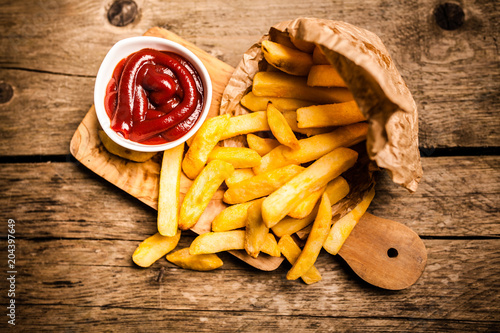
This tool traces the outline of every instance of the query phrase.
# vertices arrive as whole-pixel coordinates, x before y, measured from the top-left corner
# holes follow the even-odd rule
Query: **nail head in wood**
[[[138,9],[137,5],[134,1],[130,0],[116,0],[111,6],[108,11],[107,15],[109,22],[113,25],[120,27],[126,26],[134,21],[138,14]]]
[[[463,9],[459,5],[452,3],[444,3],[437,6],[434,11],[434,15],[436,22],[438,26],[445,30],[456,30],[464,24],[465,19],[465,15]]]
[[[0,104],[6,103],[11,100],[11,99],[13,96],[13,90],[12,86],[5,82],[0,82]]]

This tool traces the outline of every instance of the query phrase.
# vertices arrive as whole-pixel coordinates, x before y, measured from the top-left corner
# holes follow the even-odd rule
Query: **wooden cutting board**
[[[339,253],[362,279],[379,287],[394,290],[406,288],[414,283],[423,271],[427,257],[425,247],[419,237],[412,230],[397,222],[380,219],[369,214],[365,215],[349,237]],[[99,125],[93,105],[76,130],[70,144],[70,153],[81,163],[100,176],[151,207],[157,210],[158,189],[160,165],[156,158],[142,163],[132,162],[108,153],[98,138]],[[207,68],[213,83],[213,97],[208,117],[217,116],[223,92],[233,72],[234,68],[209,54],[167,30],[155,27],[147,31],[145,35],[165,38],[185,46],[198,56]],[[227,206],[222,201],[223,191],[219,189],[198,222],[191,230],[198,234],[211,231],[211,221]],[[269,271],[276,269],[284,259],[263,255],[256,259],[247,255],[245,251],[230,251],[230,253],[258,269]],[[181,179],[181,197],[186,193],[192,181],[183,175]]]

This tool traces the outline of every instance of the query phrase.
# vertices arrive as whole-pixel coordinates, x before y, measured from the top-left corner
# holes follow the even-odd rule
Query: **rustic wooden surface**
[[[500,160],[498,156],[500,116],[499,6],[495,1],[457,1],[465,14],[463,24],[454,30],[445,30],[436,23],[435,9],[443,2],[330,1],[182,1],[136,0],[139,12],[133,23],[119,28],[110,24],[106,14],[114,1],[2,0],[0,18],[0,129],[1,251],[3,259],[0,287],[1,312],[0,329],[27,331],[269,331],[498,331],[500,327]],[[236,66],[243,52],[275,23],[301,16],[343,20],[378,33],[391,53],[419,107],[420,142],[425,176],[417,192],[411,195],[393,185],[383,173],[377,187],[377,195],[369,210],[374,215],[404,223],[422,237],[428,252],[427,268],[414,286],[401,291],[388,291],[368,285],[356,276],[342,259],[322,253],[317,265],[323,276],[322,282],[310,286],[286,279],[287,263],[272,272],[261,272],[224,253],[224,267],[210,273],[181,270],[162,259],[147,270],[133,266],[131,254],[139,242],[156,230],[156,211],[90,172],[69,155],[69,141],[92,104],[94,79],[100,62],[112,44],[122,38],[140,35],[153,26],[165,27],[231,66]],[[16,328],[7,325],[7,219],[16,220]],[[448,10],[446,23],[454,23],[453,12]],[[188,245],[193,236],[185,236],[181,245]]]

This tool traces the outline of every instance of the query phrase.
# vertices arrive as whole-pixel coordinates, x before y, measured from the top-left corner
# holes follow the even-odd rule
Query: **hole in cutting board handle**
[[[399,254],[397,249],[393,248],[389,248],[387,251],[387,254],[389,258],[396,258],[398,255]]]

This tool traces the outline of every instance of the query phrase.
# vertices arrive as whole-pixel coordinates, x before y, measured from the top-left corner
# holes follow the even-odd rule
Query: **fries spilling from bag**
[[[380,134],[369,128],[368,118],[376,117],[374,106],[365,101],[374,92],[362,92],[352,81],[360,78],[343,65],[343,57],[339,61],[324,44],[312,42],[304,30],[315,28],[318,21],[300,20],[278,24],[249,54],[254,57],[251,65],[246,63],[245,75],[235,70],[235,81],[229,84],[221,105],[221,114],[206,121],[189,143],[185,154],[182,147],[165,152],[160,174],[158,218],[158,234],[145,240],[136,251],[133,258],[140,266],[148,266],[165,254],[170,262],[182,267],[197,270],[209,270],[219,268],[223,263],[216,254],[225,251],[241,251],[256,259],[268,256],[285,257],[292,266],[285,278],[293,280],[300,278],[308,284],[320,281],[322,276],[314,264],[323,249],[335,256],[375,196],[373,172],[379,166],[385,166],[391,171],[394,180],[413,191],[420,176],[419,161],[410,173],[394,169],[393,165],[400,162],[383,163],[386,147],[375,144],[373,136]],[[226,206],[211,222],[211,231],[197,236],[189,247],[168,255],[174,248],[181,231],[193,228],[219,189],[225,191],[222,199]],[[179,184],[182,172],[193,181],[183,199],[179,195]],[[387,132],[385,140],[391,140],[394,133]],[[249,68],[255,70],[248,77]],[[413,155],[413,142],[409,148]],[[334,67],[332,59],[338,60]],[[362,98],[353,98],[363,94]]]

